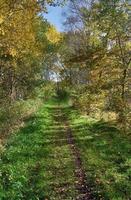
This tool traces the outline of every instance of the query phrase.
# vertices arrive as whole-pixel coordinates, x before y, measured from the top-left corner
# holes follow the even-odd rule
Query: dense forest
[[[131,3],[127,0],[22,0],[0,0],[0,158],[0,200],[69,200],[73,199],[84,200],[129,200],[131,196],[131,186],[130,182],[131,170],[131,158],[130,160],[131,147],[130,143],[131,139],[131,67],[130,50],[131,44],[130,39]],[[45,17],[49,7],[57,8],[61,7],[63,11],[64,23],[63,21],[64,30],[60,32]],[[57,11],[53,16],[57,15]]]

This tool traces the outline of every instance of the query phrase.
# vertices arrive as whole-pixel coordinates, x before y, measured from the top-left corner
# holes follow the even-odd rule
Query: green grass
[[[0,185],[0,200],[19,200],[23,199],[27,200],[49,199],[53,200],[66,199],[73,199],[76,194],[74,183],[75,183],[74,170],[74,164],[73,160],[71,156],[70,150],[66,140],[64,125],[62,122],[56,122],[54,118],[56,111],[57,103],[53,100],[42,106],[38,112],[33,116],[27,119],[26,118],[25,126],[18,132],[12,135],[7,144],[4,152],[1,157],[2,157],[0,165],[1,166]],[[62,102],[62,106],[64,106],[64,102]]]
[[[69,117],[76,143],[80,150],[83,162],[84,167],[86,172],[88,181],[96,194],[96,199],[115,200],[129,200],[131,196],[131,186],[130,182],[131,168],[131,156],[130,158],[131,149],[130,140],[131,138],[118,130],[111,124],[100,121],[99,122],[84,116],[80,116],[76,110],[65,109],[65,113]]]
[[[101,121],[99,122],[86,116],[82,116],[68,104],[70,104],[69,99],[64,99],[63,101],[53,98],[43,105],[34,116],[30,116],[25,122],[25,126],[11,136],[1,154],[0,167],[0,200],[43,200],[47,199],[54,200],[67,200],[76,199],[78,193],[75,188],[76,178],[74,174],[75,166],[73,157],[67,141],[66,130],[63,119],[61,117],[63,112],[67,117],[73,132],[75,141],[80,151],[85,171],[87,176],[87,180],[96,196],[96,199],[115,200],[129,200],[131,195],[131,189],[129,180],[131,172],[130,145],[129,136],[123,134],[112,125]]]

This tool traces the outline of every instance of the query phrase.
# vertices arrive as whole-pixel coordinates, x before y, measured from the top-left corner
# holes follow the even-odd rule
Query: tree
[[[116,0],[117,1],[92,1],[82,0],[80,5],[79,0],[77,1],[71,1],[70,6],[71,11],[66,23],[68,32],[66,35],[65,44],[69,46],[70,49],[66,48],[66,54],[69,56],[65,56],[64,61],[70,70],[74,71],[73,66],[75,66],[76,72],[79,79],[84,78],[81,76],[79,77],[83,70],[87,77],[87,81],[84,86],[85,90],[81,89],[79,93],[79,99],[83,99],[80,103],[81,104],[83,100],[84,108],[86,102],[88,102],[87,107],[98,108],[102,111],[108,112],[112,111],[116,113],[116,117],[118,114],[118,120],[121,124],[125,125],[129,111],[129,104],[127,103],[129,99],[129,68],[130,64],[129,53],[129,7],[128,2]],[[88,98],[85,102],[82,94]],[[72,79],[74,79],[73,72],[72,74]],[[81,82],[77,81],[79,86]],[[90,107],[89,104],[89,98],[90,100]]]
[[[38,74],[41,73],[42,64],[47,54],[48,54],[54,51],[56,44],[59,40],[59,35],[54,28],[50,26],[48,22],[47,22],[40,16],[40,12],[45,8],[46,3],[52,4],[54,1],[16,1],[18,0],[10,1],[2,0],[0,5],[0,14],[1,12],[0,21],[0,38],[1,42],[0,59],[0,64],[1,68],[0,72],[1,94],[2,97],[7,99],[11,102],[19,98],[23,98],[26,95],[32,90],[34,86],[33,82],[39,78]],[[51,41],[51,33],[53,33],[53,39],[56,33],[55,41]]]

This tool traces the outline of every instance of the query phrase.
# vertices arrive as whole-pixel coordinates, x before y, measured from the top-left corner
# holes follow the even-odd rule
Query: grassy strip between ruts
[[[75,111],[68,108],[64,111],[69,118],[72,129],[77,147],[80,149],[81,156],[86,173],[88,181],[93,189],[94,193],[96,193],[96,199],[115,200],[129,200],[131,196],[131,186],[130,182],[131,168],[131,161],[130,157],[131,149],[130,140],[129,136],[125,135],[114,127],[114,126],[108,123],[101,121],[96,121],[86,116],[81,116],[76,109]]]
[[[27,200],[49,199],[53,200],[66,199],[75,199],[76,193],[75,189],[74,164],[73,160],[71,156],[69,147],[66,140],[64,125],[61,121],[59,122],[55,121],[55,115],[59,115],[56,108],[58,106],[56,102],[51,101],[45,105],[33,116],[26,120],[25,126],[18,132],[12,135],[12,136],[9,140],[1,157],[0,166],[1,166],[0,173],[0,200],[19,200],[23,199]],[[62,106],[66,106],[66,104],[62,103]]]

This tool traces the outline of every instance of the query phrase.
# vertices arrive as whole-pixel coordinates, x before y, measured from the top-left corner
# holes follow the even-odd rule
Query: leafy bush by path
[[[32,99],[23,101],[25,100],[18,101],[12,104],[11,105],[7,104],[0,109],[0,137],[1,139],[5,139],[8,134],[12,132],[15,128],[19,128],[22,124],[24,118],[37,110],[41,103],[41,100],[37,98],[38,99],[30,100]]]
[[[7,137],[9,135],[14,131],[20,128],[24,124],[23,122],[24,118],[26,118],[30,116],[32,114],[36,112],[41,105],[42,104],[50,97],[54,94],[54,88],[53,84],[51,84],[45,83],[44,85],[42,84],[38,87],[36,87],[32,93],[32,94],[29,99],[14,101],[11,105],[10,103],[5,101],[2,105],[0,109],[0,144],[4,142],[4,141]]]

